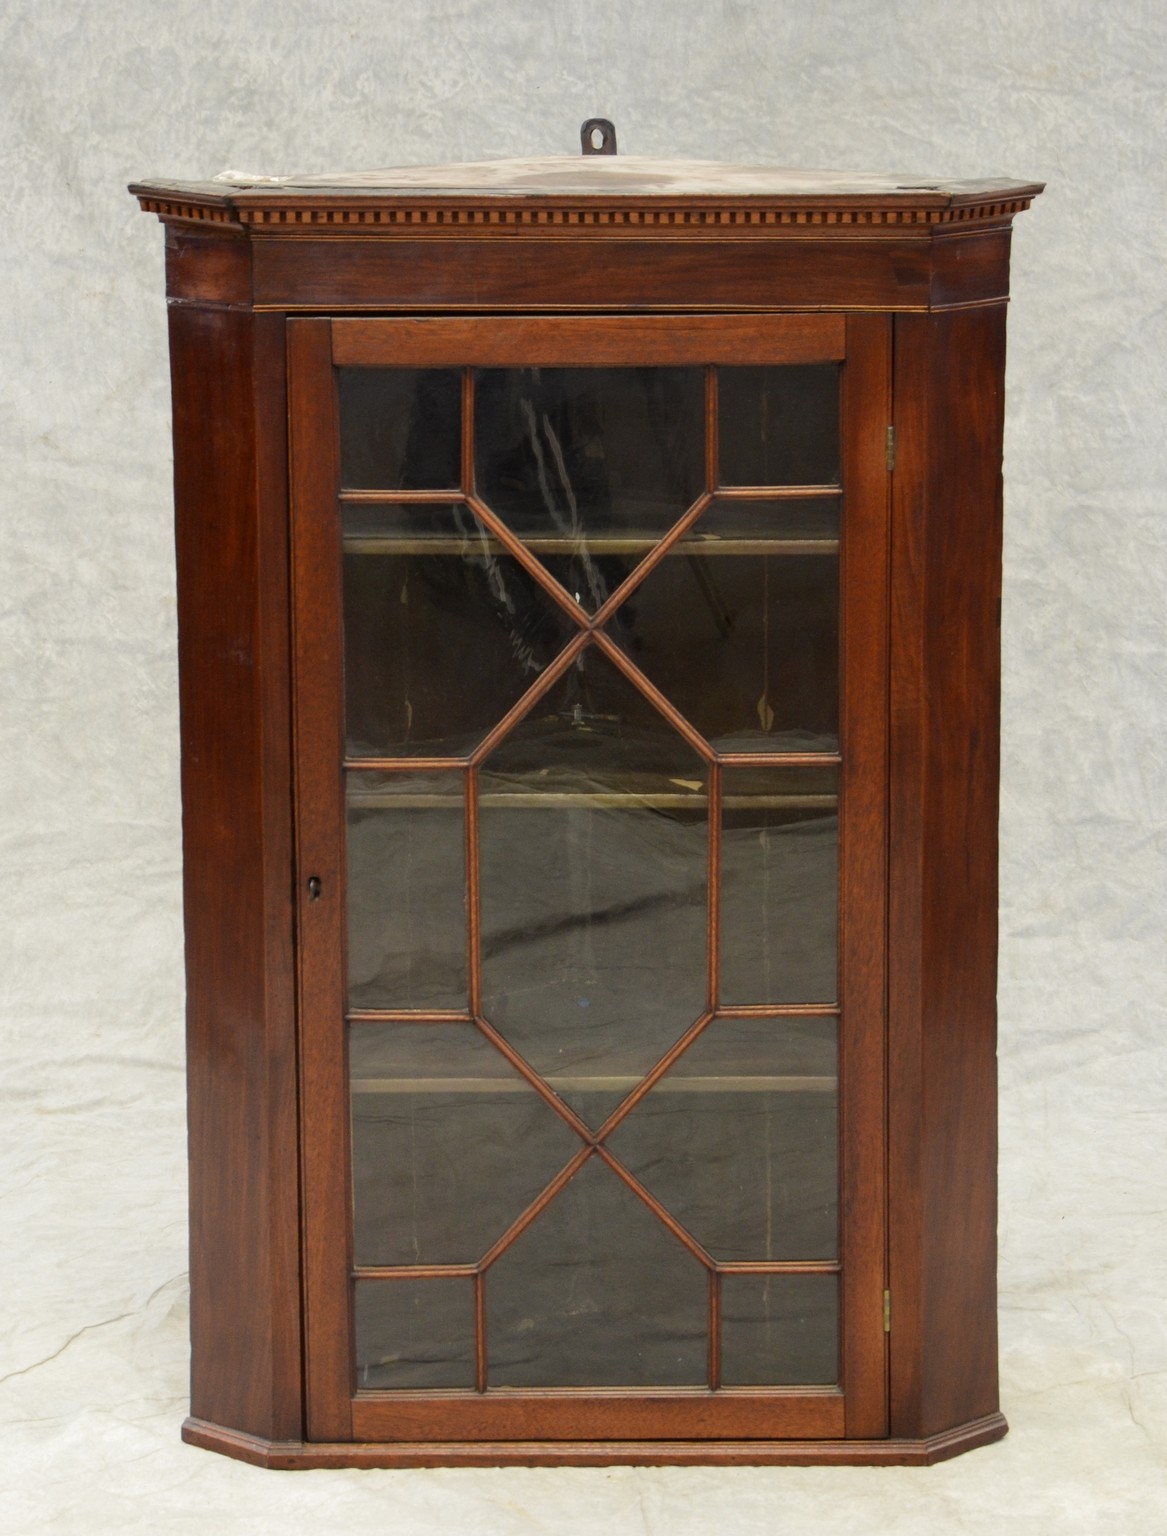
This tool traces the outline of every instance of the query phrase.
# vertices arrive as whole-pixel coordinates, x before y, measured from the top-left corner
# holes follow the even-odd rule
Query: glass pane
[[[802,1385],[832,1385],[838,1382],[838,1284],[835,1276],[769,1275],[726,1275],[721,1280],[722,1380],[725,1386]]]
[[[624,603],[607,629],[620,645],[686,719],[720,752],[835,751],[838,744],[838,500],[826,501],[715,503]]]
[[[461,376],[459,371],[428,369],[350,369],[339,369],[341,472],[342,486],[353,489],[446,489],[460,486],[461,422]]]
[[[357,771],[347,775],[348,931],[349,1001],[353,1008],[416,1009],[464,1009],[468,1006],[464,791],[461,772],[385,774]]]
[[[609,1137],[608,1147],[717,1261],[833,1259],[837,1252],[837,1080],[835,1019],[718,1020],[709,1026]]]
[[[834,1003],[837,999],[838,769],[726,769],[722,775],[723,807],[721,848],[720,999],[723,1005]]]
[[[357,1281],[355,1291],[357,1390],[401,1390],[415,1388],[473,1388],[475,1383],[473,1282],[465,1277],[418,1280]]]
[[[839,367],[835,364],[800,366],[723,368],[719,370],[720,482],[725,485],[804,485],[837,484],[839,480]]]
[[[575,626],[511,556],[505,554],[463,504],[441,506],[348,506],[343,509],[346,733],[350,756],[465,756],[532,683],[575,631]]]
[[[488,1380],[489,1386],[553,1387],[674,1386],[701,1384],[707,1378],[708,1273],[632,1192],[598,1158],[591,1158],[486,1274]]]
[[[589,612],[602,604],[655,539],[670,528],[702,491],[704,482],[704,382],[700,368],[535,368],[480,371],[476,376],[476,492],[545,559],[552,572]]]
[[[791,498],[754,497],[743,499],[716,496],[683,541],[682,548],[690,552],[742,554],[806,553],[835,554],[838,549],[842,496],[837,495]]]
[[[579,1139],[472,1024],[362,1025],[350,1029],[355,1259],[359,1265],[476,1263],[579,1149]]]
[[[483,1002],[486,1016],[584,1119],[597,1126],[705,1008],[706,994],[708,829],[704,763],[603,656],[591,649],[486,761],[480,777],[480,863]]]

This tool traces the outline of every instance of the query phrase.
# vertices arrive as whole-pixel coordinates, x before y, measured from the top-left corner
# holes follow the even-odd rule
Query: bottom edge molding
[[[271,1441],[192,1418],[185,1420],[181,1436],[189,1444],[265,1468],[281,1470],[340,1468],[414,1468],[437,1467],[676,1465],[930,1465],[1003,1438],[1009,1428],[1003,1415],[997,1412],[924,1439],[902,1439],[811,1441],[710,1441],[512,1442],[324,1443]]]

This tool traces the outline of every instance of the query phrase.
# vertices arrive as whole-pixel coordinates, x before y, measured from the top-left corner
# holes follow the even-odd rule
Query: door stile
[[[343,659],[340,546],[336,518],[339,466],[330,321],[294,318],[288,322],[288,361],[296,831],[295,865],[302,1112],[303,1253],[305,1286],[306,1423],[310,1439],[340,1441],[352,1438],[352,1375],[350,1181],[344,934],[345,885],[342,687]]]

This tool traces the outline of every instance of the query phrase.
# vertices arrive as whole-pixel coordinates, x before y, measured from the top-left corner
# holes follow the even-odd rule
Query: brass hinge
[[[893,472],[895,465],[895,431],[894,426],[889,425],[887,428],[886,439],[886,463],[888,472]]]
[[[891,1323],[891,1310],[890,1291],[885,1289],[883,1293],[883,1328],[885,1333],[890,1333]]]

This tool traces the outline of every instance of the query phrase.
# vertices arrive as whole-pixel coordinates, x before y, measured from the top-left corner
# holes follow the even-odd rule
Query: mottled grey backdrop
[[[0,995],[4,1076],[0,1082],[0,1464],[0,1527],[13,1533],[126,1531],[427,1530],[695,1532],[717,1521],[745,1529],[1151,1532],[1167,1526],[1167,1245],[1164,1238],[1164,902],[1165,354],[1167,12],[1159,0],[788,0],[431,0],[325,2],[8,0],[0,9],[2,585],[0,589]],[[610,115],[628,152],[959,176],[1045,178],[1050,190],[1015,227],[1008,406],[1002,905],[1002,1350],[1008,1441],[929,1474],[837,1470],[264,1475],[177,1445],[185,1388],[185,1248],[179,820],[168,404],[161,233],[123,191],[139,175],[200,178],[227,166],[270,173],[575,150],[580,120]]]

